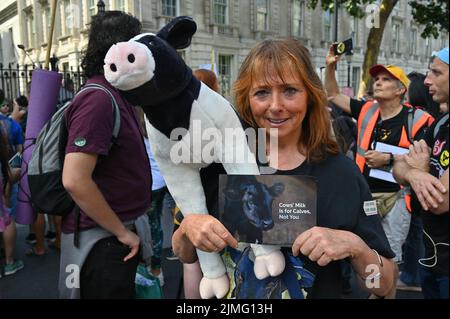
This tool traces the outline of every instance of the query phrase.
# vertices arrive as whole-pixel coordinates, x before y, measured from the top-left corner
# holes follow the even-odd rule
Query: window
[[[392,11],[392,15],[395,16],[399,16],[400,12],[400,2],[397,2]]]
[[[354,93],[356,95],[359,89],[360,78],[361,74],[361,68],[359,67],[353,67],[352,72],[352,81],[351,85]]]
[[[124,11],[125,13],[126,9],[126,5],[125,0],[115,0],[115,9],[119,11]]]
[[[15,57],[14,51],[15,52],[16,52],[16,48],[14,44],[14,39],[13,28],[10,28],[8,29],[10,42],[9,44],[10,48],[10,52],[12,52],[12,56]],[[0,52],[2,49],[0,45],[0,47]],[[3,59],[0,59],[0,63],[2,60]]]
[[[303,36],[304,31],[303,30],[304,21],[305,5],[305,1],[303,0],[294,0],[293,3],[293,27],[292,34],[295,36]]]
[[[354,47],[357,47],[359,43],[359,19],[355,17],[353,18],[352,27],[352,35],[353,43]]]
[[[221,90],[221,94],[225,97],[230,97],[231,93],[231,69],[233,56],[231,55],[219,55],[218,58],[218,70],[220,82]]]
[[[0,37],[0,63],[3,64],[3,48],[2,41],[2,37]]]
[[[61,21],[63,25],[62,30],[62,35],[65,36],[69,35],[72,33],[72,29],[74,25],[74,19],[75,19],[74,15],[74,11],[72,7],[71,2],[70,0],[65,0],[63,4],[64,13],[65,19],[62,19]]]
[[[214,1],[213,5],[214,11],[214,22],[215,24],[224,25],[228,24],[228,20],[227,9],[228,9],[227,0],[212,0]]]
[[[43,35],[44,42],[48,42],[49,27],[48,22],[51,21],[51,16],[49,20],[49,17],[47,16],[51,15],[51,12],[49,7],[45,7],[43,10],[43,17],[42,21]]]
[[[31,15],[29,15],[27,20],[28,38],[28,43],[27,47],[31,49],[34,45],[34,39],[36,31],[35,25],[35,21],[33,16]]]
[[[441,43],[440,48],[444,48],[448,46],[447,43],[447,38],[444,36],[442,36],[441,39]]]
[[[88,0],[88,6],[87,4],[88,12],[89,20],[91,19],[89,18],[97,13],[97,9],[96,2],[95,0]]]
[[[392,27],[392,41],[391,50],[394,52],[399,52],[400,50],[400,25],[396,23],[394,23]]]
[[[174,17],[178,15],[178,0],[162,0],[162,15],[165,16]]]
[[[326,41],[332,41],[332,16],[333,16],[329,9],[323,13],[324,37],[323,35],[323,39]]]
[[[431,55],[431,38],[426,38],[425,43],[425,53],[427,60]]]
[[[257,30],[262,31],[267,31],[268,29],[268,0],[256,0],[256,24]]]
[[[412,29],[411,31],[410,48],[410,54],[415,55],[417,52],[417,31],[416,29]]]

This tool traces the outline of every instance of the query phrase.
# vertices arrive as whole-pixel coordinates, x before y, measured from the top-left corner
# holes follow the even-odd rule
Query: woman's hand
[[[196,248],[206,252],[218,252],[229,246],[236,248],[238,244],[236,239],[230,234],[223,224],[215,218],[209,215],[185,215],[179,229]]]
[[[319,266],[327,266],[330,262],[344,259],[353,256],[353,248],[357,247],[358,241],[362,240],[352,233],[347,231],[330,229],[331,228],[313,227],[299,235],[292,246],[292,251],[295,257],[301,253],[312,261],[317,262]]]
[[[335,55],[334,51],[334,47],[335,46],[331,45],[327,54],[326,59],[326,66],[328,67],[334,65],[335,65],[341,60],[341,56],[337,55]]]
[[[389,165],[390,160],[390,154],[378,152],[376,151],[367,151],[365,155],[366,162],[368,167],[371,168],[378,168]]]

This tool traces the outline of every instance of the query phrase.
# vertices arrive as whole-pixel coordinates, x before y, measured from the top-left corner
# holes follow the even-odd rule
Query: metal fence
[[[0,63],[0,87],[4,92],[6,98],[11,99],[17,98],[18,96],[23,95],[29,97],[29,91],[31,87],[31,82],[33,69],[29,68],[26,65],[22,66],[10,64],[7,67]],[[86,80],[84,75],[78,66],[77,70],[62,71],[63,77],[62,89],[60,91],[60,101],[66,100],[72,96],[73,96],[73,92],[77,92]]]

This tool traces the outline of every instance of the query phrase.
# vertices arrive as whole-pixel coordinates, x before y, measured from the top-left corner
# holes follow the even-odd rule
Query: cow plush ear
[[[280,183],[275,183],[269,190],[271,194],[273,197],[277,197],[283,193],[285,189],[285,188],[284,184]]]
[[[196,33],[197,29],[197,25],[191,17],[184,16],[180,16],[175,18],[171,21],[158,32],[157,36],[163,39],[176,49],[183,49],[188,47],[191,43],[192,37]]]

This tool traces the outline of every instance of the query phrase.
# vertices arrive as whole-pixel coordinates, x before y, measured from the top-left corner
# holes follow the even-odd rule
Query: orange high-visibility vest
[[[370,145],[370,140],[376,125],[380,112],[378,103],[371,101],[369,101],[363,105],[358,120],[358,134],[356,158],[356,163],[363,174],[365,162],[366,164],[365,154],[368,150]],[[434,119],[432,116],[420,109],[416,109],[413,113],[411,121],[408,120],[408,133],[404,125],[402,128],[402,133],[398,146],[404,148],[409,148],[413,138],[421,128],[425,125],[429,126],[433,123]],[[406,204],[409,211],[411,212],[411,196],[407,194],[405,197]],[[405,104],[405,106],[412,108],[412,105]]]

